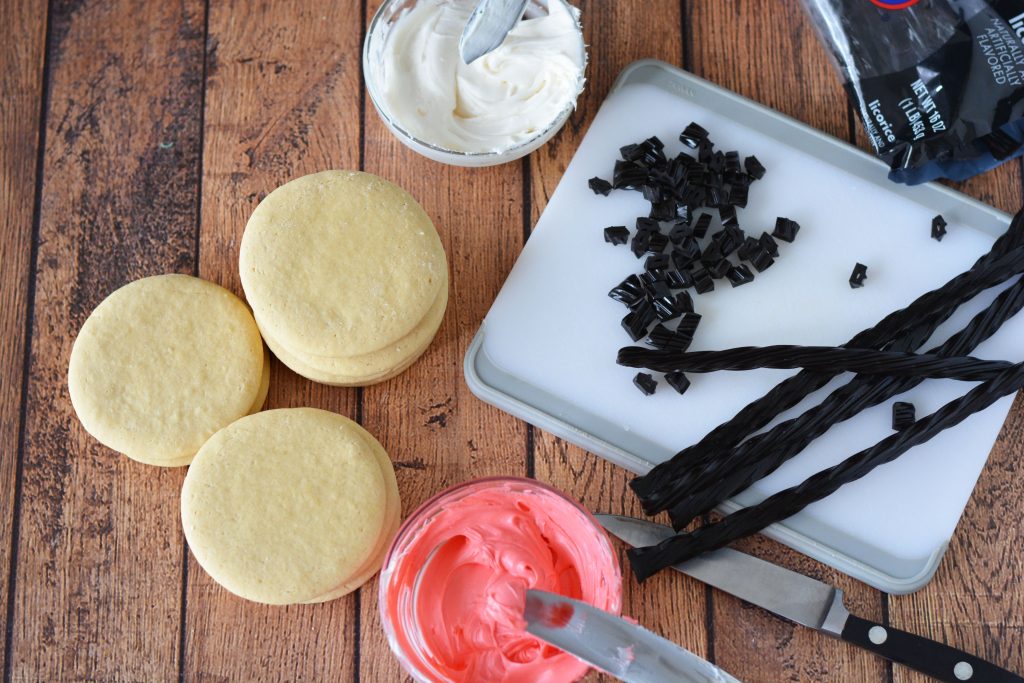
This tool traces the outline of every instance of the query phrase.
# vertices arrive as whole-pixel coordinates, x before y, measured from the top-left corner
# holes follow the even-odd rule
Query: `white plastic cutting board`
[[[752,117],[724,115],[721,108],[652,84],[626,82],[605,101],[484,322],[482,351],[495,366],[521,381],[652,445],[638,457],[656,463],[695,441],[794,371],[769,370],[691,375],[692,387],[681,397],[662,381],[656,394],[646,398],[630,383],[635,371],[615,365],[616,350],[631,343],[619,324],[625,307],[607,297],[608,289],[643,266],[626,247],[604,244],[601,230],[608,225],[632,225],[650,207],[637,192],[615,191],[608,198],[592,193],[586,180],[595,174],[609,179],[619,146],[657,134],[671,155],[681,149],[677,134],[691,120],[707,128],[718,148],[758,156],[769,172],[751,187],[748,208],[739,210],[740,225],[752,235],[771,228],[777,215],[792,218],[803,226],[794,244],[782,243],[776,264],[750,284],[734,289],[721,279],[713,293],[694,296],[696,309],[703,317],[691,350],[720,349],[743,345],[792,344],[836,345],[966,269],[993,244],[993,235],[965,223],[955,208],[944,207],[949,233],[941,243],[930,238],[930,221],[937,212],[933,193],[922,192],[919,204],[913,190],[892,191],[791,146],[792,140],[774,138],[736,120]],[[813,506],[786,522],[826,560],[834,548],[841,569],[851,561],[884,568],[888,580],[877,582],[893,591],[912,590],[928,579],[953,532],[1012,402],[1010,397]],[[749,505],[890,435],[891,400],[833,428],[793,460],[736,500]],[[914,402],[919,418],[966,392],[973,384],[931,379],[899,399]],[[1018,316],[973,354],[985,358],[1024,361],[1024,316]],[[961,308],[924,348],[930,348],[961,327],[996,295],[991,290]],[[869,266],[865,287],[851,290],[847,280],[856,261]],[[811,398],[818,400],[841,383],[837,380]]]

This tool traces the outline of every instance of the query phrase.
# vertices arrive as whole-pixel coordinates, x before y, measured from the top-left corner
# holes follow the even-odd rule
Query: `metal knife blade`
[[[740,683],[737,679],[685,649],[643,628],[586,603],[543,591],[528,590],[524,613],[529,633],[628,683],[662,683],[666,681],[677,681],[681,683]]]
[[[839,635],[848,614],[842,604],[842,591],[824,583],[753,556],[725,548],[674,566],[674,568],[705,583],[802,625]],[[595,517],[609,532],[634,547],[654,545],[677,533],[671,527],[628,516],[599,514]]]
[[[945,682],[1024,683],[1023,677],[954,647],[851,614],[844,608],[842,590],[744,553],[725,548],[673,566],[677,570],[710,585],[800,624],[811,627]],[[646,546],[656,544],[675,534],[672,528],[642,519],[625,516],[596,514],[598,521],[611,533],[632,546]]]
[[[469,64],[498,47],[522,16],[525,10],[528,0],[480,0],[467,22],[459,41],[459,50],[464,63]]]

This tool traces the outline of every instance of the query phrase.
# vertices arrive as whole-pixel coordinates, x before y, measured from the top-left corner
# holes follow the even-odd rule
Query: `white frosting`
[[[503,151],[532,138],[544,130],[575,100],[583,86],[584,48],[577,22],[578,10],[569,10],[562,2],[551,0],[548,14],[520,21],[498,48],[468,65],[462,62],[458,47],[459,38],[475,4],[472,0],[422,0],[396,20],[387,38],[376,73],[385,109],[396,124],[418,139],[449,150],[474,153]]]

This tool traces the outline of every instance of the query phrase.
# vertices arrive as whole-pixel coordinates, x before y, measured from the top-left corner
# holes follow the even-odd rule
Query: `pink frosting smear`
[[[584,663],[526,633],[522,614],[527,589],[541,589],[584,601],[617,614],[621,608],[621,573],[607,537],[590,515],[555,491],[527,479],[480,480],[454,489],[429,502],[407,522],[393,546],[381,574],[381,612],[392,648],[409,671],[421,681],[448,682],[566,683],[582,677],[589,668]]]

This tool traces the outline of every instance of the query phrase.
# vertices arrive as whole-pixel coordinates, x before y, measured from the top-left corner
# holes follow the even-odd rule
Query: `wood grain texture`
[[[311,171],[361,166],[406,187],[434,218],[448,252],[452,296],[441,332],[423,359],[400,377],[363,391],[328,388],[301,378],[274,361],[270,407],[313,405],[357,417],[380,438],[396,463],[405,514],[446,486],[483,475],[533,473],[596,508],[638,514],[624,471],[487,406],[470,395],[461,376],[462,355],[618,72],[632,60],[651,56],[675,63],[844,139],[851,134],[844,93],[796,0],[581,2],[590,57],[588,88],[563,132],[527,160],[489,169],[458,169],[431,162],[402,147],[377,118],[359,79],[360,33],[380,0],[278,3],[212,2],[207,18],[203,0],[140,4],[121,0],[52,2],[47,55],[50,88],[40,136],[45,16],[38,2],[0,2],[0,20],[12,36],[0,51],[0,206],[0,333],[0,511],[0,567],[14,568],[11,600],[9,681],[407,681],[384,640],[377,614],[376,579],[348,598],[317,606],[273,608],[246,603],[216,586],[187,554],[180,531],[178,494],[183,472],[138,465],[98,445],[75,420],[66,392],[66,363],[74,335],[92,308],[116,287],[141,276],[171,271],[194,272],[239,292],[236,251],[247,217],[263,196],[283,182]],[[977,653],[1024,673],[1024,599],[1021,595],[1024,493],[1019,458],[1024,449],[1024,404],[1018,399],[934,582],[915,595],[888,598],[764,538],[750,539],[740,547],[844,588],[851,610]],[[638,587],[626,570],[624,611],[651,628],[710,658],[746,681],[924,682],[924,678],[764,613],[669,571]],[[973,196],[1010,212],[1021,204],[1021,165],[1015,161],[958,187]],[[30,240],[38,140],[45,140],[36,258]],[[16,450],[21,404],[25,409],[23,453]],[[22,397],[21,366],[29,341],[27,390]],[[19,456],[22,470],[20,505],[14,500]]]
[[[1024,524],[1020,512],[1024,507],[1024,487],[1020,457],[1024,450],[1024,401],[1018,396],[933,581],[920,591],[909,596],[890,596],[888,610],[891,623],[896,627],[945,642],[1024,675],[1024,594],[1019,588],[1024,572]],[[970,181],[952,186],[1011,214],[1022,205],[1021,163],[1012,162]],[[930,679],[897,665],[893,671],[895,683],[924,683]]]
[[[0,214],[0,301],[0,337],[6,341],[0,347],[0,454],[0,508],[3,512],[0,524],[0,570],[4,579],[0,589],[0,603],[3,607],[0,632],[7,633],[8,578],[12,567],[12,545],[15,515],[17,468],[21,422],[22,392],[32,259],[31,249],[37,189],[37,162],[40,132],[39,119],[45,84],[43,80],[46,16],[31,0],[15,0],[0,4],[0,25],[8,27],[20,40],[4,42],[0,49],[0,109],[0,204],[4,209]],[[0,670],[6,670],[6,652],[0,656]]]
[[[589,47],[588,83],[573,116],[556,139],[529,157],[531,213],[529,225],[535,224],[613,82],[626,65],[640,58],[657,58],[679,66],[683,60],[682,22],[680,3],[670,0],[639,3],[609,3],[596,0],[580,3],[586,43]],[[623,613],[701,656],[708,656],[710,639],[706,626],[705,586],[676,573],[666,571],[640,587],[630,576],[623,546],[616,542],[624,575]],[[630,475],[623,469],[539,430],[532,430],[532,446],[535,476],[574,496],[591,510],[641,514],[627,486]],[[610,681],[615,679],[595,672],[586,677],[588,681]]]
[[[360,154],[359,30],[339,30],[353,22],[351,5],[306,0],[289,4],[231,2],[211,4],[206,57],[206,91],[201,224],[199,246],[199,274],[242,294],[238,272],[238,247],[248,217],[262,198],[284,182],[305,174],[327,169],[358,167]],[[188,681],[353,681],[358,637],[354,595],[322,605],[271,607],[240,600],[213,582],[190,555],[187,576],[184,677]],[[268,408],[314,406],[358,418],[359,402],[356,390],[329,387],[306,380],[274,360]]]
[[[11,658],[12,681],[168,681],[177,678],[182,549],[177,513],[182,469],[167,470],[138,464],[103,447],[86,434],[74,416],[66,391],[66,368],[73,337],[91,310],[113,289],[138,277],[172,271],[192,273],[199,155],[203,3],[195,1],[146,5],[115,1],[54,4],[49,50],[51,106],[46,116],[46,141],[29,382]]]
[[[848,110],[845,96],[807,17],[796,0],[768,4],[752,0],[730,3],[701,0],[689,4],[688,26],[716,28],[693,33],[691,71],[842,139],[849,137]],[[713,592],[712,600],[716,663],[749,683],[785,681],[823,680],[855,683],[885,679],[886,665],[866,652],[787,622],[725,594]],[[757,537],[742,546],[760,556],[844,589],[849,608],[862,616],[879,620],[883,618],[883,599],[877,591],[769,540]]]
[[[521,476],[525,474],[525,428],[518,420],[479,401],[470,393],[462,377],[462,359],[473,336],[523,245],[522,173],[520,164],[514,163],[490,168],[470,169],[447,166],[425,159],[401,145],[382,123],[369,100],[365,112],[365,169],[409,189],[434,221],[449,259],[450,297],[444,321],[431,347],[411,369],[390,381],[364,389],[363,425],[380,439],[395,464],[405,516],[427,499],[448,486],[475,478],[500,475]],[[378,615],[377,600],[378,581],[374,579],[361,589],[361,632],[360,679],[366,681],[394,681],[403,675],[386,643]],[[380,4],[369,2],[367,23]]]

